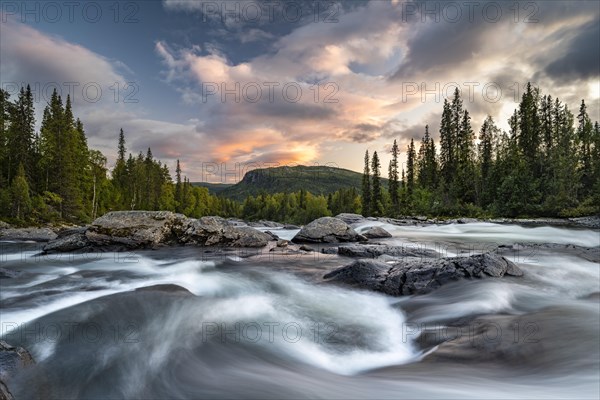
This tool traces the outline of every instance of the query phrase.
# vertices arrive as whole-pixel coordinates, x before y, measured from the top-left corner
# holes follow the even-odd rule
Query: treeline
[[[45,108],[39,133],[35,131],[35,111],[30,86],[21,90],[14,102],[6,91],[0,89],[0,218],[18,224],[30,224],[65,221],[78,223],[88,222],[110,210],[171,210],[197,217],[208,215],[238,216],[242,204],[210,195],[206,188],[193,187],[187,178],[182,176],[178,160],[175,183],[172,179],[168,167],[153,157],[151,149],[136,155],[127,152],[124,131],[120,131],[117,152],[117,161],[109,177],[106,157],[99,151],[88,148],[84,127],[81,121],[74,117],[69,96],[65,101],[54,91],[48,104]]]
[[[577,117],[558,99],[554,99],[528,84],[518,107],[508,121],[510,129],[508,133],[500,130],[490,115],[483,123],[478,136],[472,131],[470,114],[464,107],[458,89],[450,101],[444,100],[440,129],[439,153],[426,125],[418,152],[412,138],[407,150],[405,167],[401,168],[397,162],[400,153],[396,140],[391,148],[392,158],[388,167],[389,191],[382,189],[380,184],[378,155],[375,151],[371,158],[366,151],[361,200],[363,215],[382,216],[393,216],[421,214],[437,216],[576,216],[600,213],[600,131],[598,123],[592,124],[583,99]]]
[[[457,90],[451,100],[444,102],[440,131],[439,152],[426,126],[418,151],[412,138],[407,150],[407,161],[404,167],[399,165],[400,148],[395,140],[391,149],[392,158],[388,166],[388,189],[381,184],[381,164],[377,152],[365,154],[362,190],[347,188],[328,195],[314,195],[306,191],[249,196],[242,202],[210,195],[207,188],[192,185],[183,174],[178,159],[174,181],[166,164],[154,158],[151,149],[136,155],[127,152],[125,133],[120,131],[116,150],[117,160],[109,175],[106,157],[101,152],[88,148],[83,122],[74,117],[69,96],[64,103],[55,90],[44,111],[40,131],[35,132],[35,112],[30,87],[23,88],[13,102],[7,92],[0,89],[0,218],[19,224],[31,224],[64,221],[85,223],[111,210],[169,210],[195,217],[210,215],[303,224],[319,217],[345,212],[360,213],[366,216],[396,216],[421,214],[433,216],[573,216],[600,213],[600,130],[597,122],[592,124],[583,100],[577,117],[560,101],[528,85],[521,102],[509,120],[510,132],[501,132],[489,115],[476,136],[471,127],[471,119]]]

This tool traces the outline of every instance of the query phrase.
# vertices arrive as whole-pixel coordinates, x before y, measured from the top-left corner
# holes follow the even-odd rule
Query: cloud
[[[74,102],[85,102],[83,88],[87,85],[99,85],[103,92],[110,92],[109,86],[117,82],[124,84],[128,81],[121,73],[117,72],[118,68],[127,71],[127,67],[123,63],[110,60],[82,46],[68,42],[57,36],[46,35],[35,29],[9,18],[6,22],[2,22],[2,35],[0,35],[0,44],[2,59],[0,69],[3,85],[14,82],[20,85],[22,83],[39,84],[42,90],[46,87],[51,94],[53,86],[64,90],[64,98],[72,86],[75,95]],[[95,97],[93,90],[89,90],[89,97]]]
[[[565,46],[565,50],[560,58],[558,58],[545,67],[545,71],[551,78],[556,79],[572,81],[581,79],[598,78],[600,75],[600,47],[598,41],[600,37],[600,19],[596,19],[580,28],[575,38]]]

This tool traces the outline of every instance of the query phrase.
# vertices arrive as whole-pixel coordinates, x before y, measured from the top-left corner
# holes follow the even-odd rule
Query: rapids
[[[569,245],[600,249],[599,231],[550,226],[534,227],[480,223],[405,228],[371,221],[358,227],[358,231],[380,224],[394,236],[381,242],[397,245],[427,246],[443,256],[480,253],[500,247],[525,273],[524,278],[455,282],[427,295],[398,298],[320,283],[323,274],[349,262],[339,256],[316,253],[301,255],[248,254],[236,251],[209,253],[190,247],[119,253],[39,255],[39,243],[0,242],[0,268],[18,272],[18,276],[0,280],[0,337],[10,343],[28,348],[38,363],[13,385],[16,398],[106,399],[129,398],[470,398],[598,398],[600,365],[600,270],[597,260],[570,250]],[[499,360],[472,362],[428,359],[437,347],[423,346],[418,337],[424,329],[443,330],[482,315],[519,316],[534,313],[537,323],[520,345],[528,354],[523,364]],[[167,286],[157,290],[133,290],[154,285],[178,285],[190,293]],[[288,240],[298,231],[272,230]],[[499,334],[516,336],[519,332],[505,331]]]

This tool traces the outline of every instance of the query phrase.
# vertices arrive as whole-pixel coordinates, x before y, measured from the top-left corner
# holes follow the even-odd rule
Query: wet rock
[[[287,247],[288,245],[288,241],[286,240],[278,240],[276,244],[277,247]]]
[[[331,282],[342,283],[365,289],[382,292],[389,295],[396,296],[428,293],[450,282],[463,279],[511,276],[523,276],[522,272],[515,264],[496,254],[488,253],[467,257],[444,258],[428,260],[413,260],[394,263],[384,263],[373,260],[359,260],[326,274],[323,278]]]
[[[164,244],[175,241],[175,226],[184,226],[188,219],[181,214],[176,214],[172,212],[158,211],[119,211],[115,212],[110,212],[96,219],[86,231],[87,238],[93,246],[122,245],[129,248],[150,248],[160,244]]]
[[[182,243],[195,244],[205,246],[255,247],[261,247],[266,246],[269,241],[273,239],[271,235],[257,230],[251,227],[235,226],[231,225],[228,221],[222,218],[209,216],[211,217],[203,217],[197,220],[191,219],[188,221],[187,228],[180,239]]]
[[[314,252],[314,249],[308,246],[304,245],[303,245],[299,247],[299,251],[300,250],[307,252]]]
[[[52,229],[48,228],[8,228],[0,230],[0,240],[12,240],[27,241],[46,242],[54,239],[58,236]]]
[[[600,229],[600,216],[588,216],[586,217],[570,218],[569,220],[574,223],[578,225],[583,226],[594,229]]]
[[[60,232],[57,238],[49,242],[44,248],[44,252],[48,253],[55,252],[62,252],[78,250],[90,246],[90,241],[86,235],[86,226],[81,228],[71,229]]]
[[[175,293],[185,295],[194,295],[188,290],[180,286],[173,284],[159,284],[151,286],[143,287],[135,289],[136,292],[154,292],[171,293]]]
[[[15,271],[4,268],[0,268],[0,279],[5,279],[16,278],[23,275],[23,272],[19,271]]]
[[[203,246],[254,247],[264,247],[271,239],[275,241],[276,237],[249,227],[217,217],[203,217],[199,219],[191,219],[177,213],[157,211],[126,211],[122,212],[111,212],[95,220],[89,227],[69,230],[62,232],[59,237],[47,244],[44,249],[44,253],[71,251],[89,249],[111,250],[116,249],[134,249],[153,248],[164,245],[178,245],[191,244]]]
[[[365,221],[365,217],[361,216],[363,215],[348,213],[341,213],[337,215],[334,217],[340,219],[343,221],[348,224],[352,224],[356,223],[363,222]]]
[[[481,316],[454,330],[455,334],[445,340],[431,353],[424,358],[423,362],[456,361],[465,363],[482,362],[501,362],[516,366],[535,365],[545,370],[567,368],[573,361],[597,369],[600,346],[588,346],[597,342],[597,323],[590,322],[597,319],[597,310],[565,306],[553,306],[541,310],[517,316],[511,315],[491,315]]]
[[[339,255],[358,258],[377,258],[385,255],[388,256],[397,258],[414,257],[434,257],[438,254],[434,251],[417,245],[413,246],[393,246],[377,244],[354,244],[347,246],[340,246],[337,251]]]
[[[300,229],[300,227],[295,225],[289,224],[283,226],[283,229],[287,230],[291,230]]]
[[[0,400],[12,400],[14,399],[9,389],[11,379],[18,375],[23,369],[36,363],[30,353],[25,349],[21,347],[15,347],[0,339]]]
[[[358,234],[350,226],[340,219],[331,217],[324,217],[313,221],[302,228],[298,234],[292,239],[293,242],[300,243],[306,242],[313,243],[327,243],[350,242],[365,240],[364,236]]]
[[[370,239],[383,238],[389,238],[393,236],[389,233],[389,232],[382,228],[378,226],[373,226],[375,227],[371,227],[361,234]]]

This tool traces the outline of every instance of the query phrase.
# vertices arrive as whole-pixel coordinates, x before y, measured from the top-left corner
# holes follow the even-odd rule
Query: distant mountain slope
[[[208,189],[211,194],[217,195],[221,194],[222,191],[234,185],[232,184],[215,183],[201,182],[192,182],[191,184],[194,186],[205,187]]]
[[[247,172],[244,177],[239,183],[226,187],[217,187],[213,189],[207,186],[212,193],[238,200],[242,200],[250,195],[255,196],[263,192],[269,193],[294,192],[304,189],[314,194],[325,194],[332,193],[342,188],[353,187],[360,191],[362,183],[362,174],[349,170],[325,166],[296,166],[294,167],[281,167],[258,169]],[[387,187],[387,179],[382,179],[382,185]],[[207,185],[203,183],[195,183],[196,185]]]

